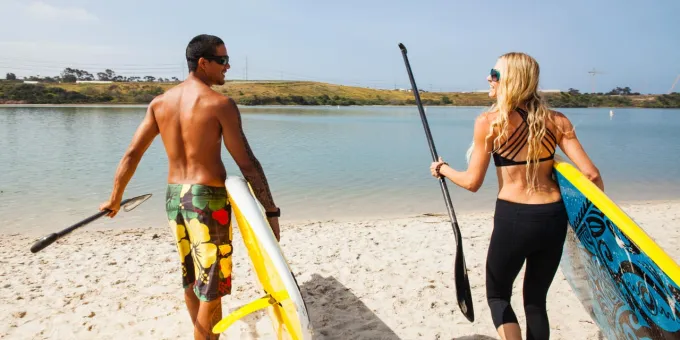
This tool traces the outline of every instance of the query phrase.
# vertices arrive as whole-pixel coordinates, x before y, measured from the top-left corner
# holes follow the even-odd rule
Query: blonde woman
[[[443,176],[462,188],[475,192],[481,187],[492,155],[499,183],[494,219],[494,226],[487,255],[486,272],[486,292],[493,322],[502,340],[521,339],[521,332],[518,321],[510,304],[513,283],[526,260],[526,267],[523,290],[527,339],[549,339],[550,331],[546,305],[547,294],[559,264],[568,226],[567,214],[556,182],[552,177],[555,152],[557,145],[587,177],[603,190],[603,183],[598,170],[586,154],[575,134],[572,124],[563,114],[548,109],[538,93],[539,65],[532,57],[522,53],[509,53],[500,57],[487,78],[490,85],[489,95],[497,101],[489,110],[475,120],[473,144],[468,153],[468,170],[458,172],[441,160],[432,163],[430,169],[435,178]]]

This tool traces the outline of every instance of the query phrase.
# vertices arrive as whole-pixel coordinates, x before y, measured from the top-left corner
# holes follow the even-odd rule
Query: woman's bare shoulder
[[[496,120],[498,116],[498,112],[496,111],[484,111],[477,117],[477,121],[483,121],[489,124]]]
[[[562,136],[569,138],[575,137],[574,127],[573,126],[569,119],[566,115],[559,111],[553,110],[549,110],[552,114],[553,121],[556,126],[558,134],[560,135],[559,139],[560,141]]]

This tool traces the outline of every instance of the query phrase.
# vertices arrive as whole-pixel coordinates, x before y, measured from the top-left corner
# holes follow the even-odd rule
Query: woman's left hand
[[[440,172],[441,170],[440,164],[447,164],[441,159],[443,158],[439,157],[439,160],[431,163],[430,169],[432,176],[436,178],[440,178],[441,176],[441,175],[437,173],[437,168],[439,167]]]

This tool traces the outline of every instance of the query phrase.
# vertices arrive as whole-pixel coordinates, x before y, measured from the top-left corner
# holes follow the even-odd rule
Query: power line
[[[60,74],[66,67],[84,70],[96,77],[99,72],[110,69],[117,75],[125,76],[143,74],[154,74],[158,76],[169,77],[176,76],[186,79],[186,65],[184,61],[181,65],[177,63],[171,64],[119,64],[121,65],[98,63],[77,63],[53,62],[29,60],[18,60],[14,63],[11,58],[0,58],[0,68],[10,71],[16,70],[25,73],[33,72],[42,74],[51,73]],[[374,88],[395,89],[402,87],[408,87],[393,80],[379,79],[359,79],[352,77],[336,77],[314,76],[297,72],[263,67],[258,67],[253,71],[246,55],[244,67],[231,67],[229,74],[234,75],[241,74],[246,81],[253,79],[265,80],[271,79],[298,81],[311,81],[324,82],[333,84]],[[430,92],[434,89],[452,88],[455,86],[428,83]],[[229,78],[235,79],[231,75]]]
[[[101,67],[110,66],[113,64],[124,67],[128,66],[137,67],[162,66],[175,66],[175,63],[164,63],[142,64],[138,63],[132,64],[101,63],[96,63],[73,61],[60,61],[52,60],[48,61],[40,60],[21,59],[5,58],[0,58],[0,62],[6,62],[26,64],[68,65],[78,64],[79,65],[95,67]]]

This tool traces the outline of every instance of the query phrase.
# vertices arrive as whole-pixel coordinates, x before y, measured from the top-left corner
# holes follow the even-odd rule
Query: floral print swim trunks
[[[232,239],[231,208],[229,204],[226,188],[191,184],[168,184],[166,194],[166,210],[171,231],[175,238],[182,269],[182,282],[185,289],[193,286],[193,290],[199,299],[203,301],[210,301],[231,293],[232,252]]]

